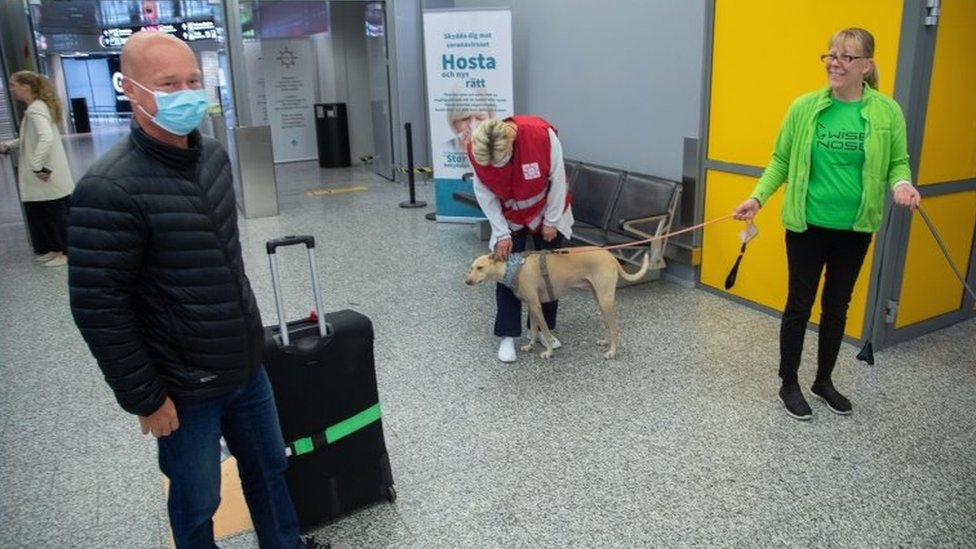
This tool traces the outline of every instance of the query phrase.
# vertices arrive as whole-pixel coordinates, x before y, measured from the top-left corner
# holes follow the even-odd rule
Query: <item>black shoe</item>
[[[334,544],[320,542],[313,536],[307,536],[302,539],[305,549],[352,549],[351,546],[343,542],[338,542]]]
[[[327,543],[324,544],[320,542],[313,536],[307,536],[302,540],[304,545],[305,549],[331,549],[331,545]]]
[[[818,398],[826,403],[828,408],[834,413],[842,415],[849,415],[852,411],[852,406],[849,400],[835,389],[830,380],[825,381],[818,381],[813,384],[811,388],[811,393]]]
[[[779,392],[779,396],[785,407],[788,415],[794,419],[806,421],[812,419],[812,411],[807,402],[803,396],[799,386],[797,383],[783,385]]]

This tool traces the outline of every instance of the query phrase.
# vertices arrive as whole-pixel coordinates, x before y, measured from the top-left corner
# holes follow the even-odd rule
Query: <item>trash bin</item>
[[[72,116],[74,124],[75,133],[90,133],[91,131],[90,119],[87,104],[86,98],[82,97],[70,98]]]
[[[314,104],[319,167],[324,168],[347,167],[351,166],[351,159],[346,104],[344,103]]]

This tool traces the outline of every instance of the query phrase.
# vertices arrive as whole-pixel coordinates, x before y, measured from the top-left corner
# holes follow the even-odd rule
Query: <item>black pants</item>
[[[500,284],[496,284],[496,296],[497,310],[494,329],[494,335],[504,337],[521,337],[521,317],[522,303],[509,288]],[[564,237],[558,232],[556,238],[549,242],[543,240],[541,233],[532,234],[534,250],[555,249],[563,247]],[[558,300],[542,304],[544,317],[550,330],[555,329]],[[512,252],[521,252],[525,251],[528,238],[528,232],[523,230],[512,234]]]
[[[70,196],[66,196],[60,199],[45,201],[32,201],[23,203],[29,232],[35,253],[40,254],[51,252],[65,252],[67,248],[67,222],[70,200]]]
[[[782,318],[780,334],[780,348],[781,358],[779,374],[784,384],[796,383],[806,329],[821,277],[826,267],[825,280],[821,300],[819,335],[817,380],[830,380],[843,337],[846,321],[846,315],[854,286],[872,238],[872,234],[845,230],[837,230],[810,226],[806,232],[799,233],[786,230],[786,246],[788,262],[788,298]]]

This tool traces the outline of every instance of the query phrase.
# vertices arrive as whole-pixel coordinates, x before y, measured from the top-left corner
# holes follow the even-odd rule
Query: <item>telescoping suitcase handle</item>
[[[321,337],[326,337],[326,327],[317,273],[314,253],[315,243],[314,237],[309,235],[295,236],[291,235],[268,241],[266,247],[270,262],[273,289],[280,331],[281,342],[285,346],[291,345],[285,317],[282,293],[280,288],[276,254],[277,248],[301,244],[305,245],[308,253],[309,265],[319,333]]]

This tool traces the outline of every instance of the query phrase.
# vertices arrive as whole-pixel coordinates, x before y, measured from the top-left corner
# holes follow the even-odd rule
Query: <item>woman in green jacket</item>
[[[896,204],[915,209],[921,197],[910,181],[904,116],[896,101],[876,91],[878,74],[873,58],[875,38],[867,31],[856,27],[841,30],[828,41],[829,52],[822,55],[829,85],[794,100],[777,136],[771,160],[749,198],[735,208],[734,218],[750,221],[769,197],[787,181],[781,218],[785,227],[788,268],[788,296],[781,323],[779,374],[783,382],[779,394],[789,416],[805,421],[813,416],[797,381],[806,327],[822,274],[826,270],[821,302],[817,374],[810,393],[824,401],[833,413],[851,414],[851,402],[834,388],[831,377],[845,329],[848,306],[873,233],[880,229],[886,190],[891,187]]]

